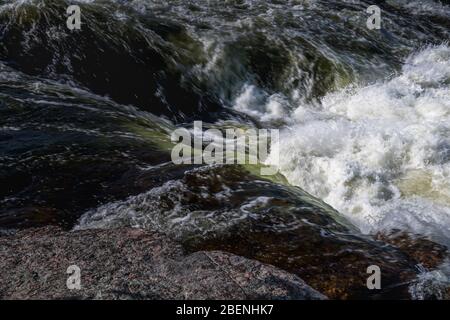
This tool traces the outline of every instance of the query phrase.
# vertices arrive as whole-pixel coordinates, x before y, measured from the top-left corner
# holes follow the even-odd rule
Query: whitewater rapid
[[[450,46],[444,45],[429,47],[410,55],[399,73],[386,80],[366,86],[353,86],[326,95],[319,105],[300,105],[286,116],[287,125],[281,131],[279,144],[274,146],[267,162],[278,166],[290,183],[300,187],[334,207],[365,233],[375,233],[382,230],[396,229],[405,230],[428,236],[446,245],[450,243]],[[238,104],[240,111],[245,110],[242,96]],[[278,106],[271,114],[284,115]],[[280,153],[279,163],[275,163],[275,151]],[[251,115],[257,115],[262,110],[252,110]],[[246,96],[252,91],[247,88]]]

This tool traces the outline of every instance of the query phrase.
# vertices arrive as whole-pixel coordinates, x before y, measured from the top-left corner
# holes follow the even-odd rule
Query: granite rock
[[[89,230],[69,232],[53,227],[45,227],[20,231],[13,235],[9,234],[0,235],[0,269],[4,271],[0,275],[0,299],[7,299],[325,299],[326,297],[311,288],[299,277],[267,264],[221,251],[200,251],[186,255],[180,245],[161,234],[137,229],[126,228],[103,230]],[[67,268],[72,265],[79,267],[81,289],[68,290],[67,279],[74,274],[67,273]]]

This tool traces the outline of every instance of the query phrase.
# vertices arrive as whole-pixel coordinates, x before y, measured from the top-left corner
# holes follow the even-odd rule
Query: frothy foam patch
[[[446,292],[450,284],[450,270],[448,270],[450,264],[448,260],[441,266],[441,270],[425,271],[425,270],[419,274],[418,279],[409,287],[409,291],[412,299],[419,300],[432,299],[436,299],[441,300],[446,299]]]
[[[244,85],[240,94],[235,100],[233,108],[238,111],[248,114],[264,122],[274,121],[286,118],[289,108],[289,104],[286,99],[286,98],[279,94],[270,95],[253,85],[246,84]]]
[[[400,74],[388,81],[361,88],[349,88],[340,92],[329,94],[323,98],[321,106],[301,106],[292,115],[296,123],[280,133],[280,143],[273,150],[281,155],[279,165],[281,171],[291,183],[297,185],[336,208],[367,234],[385,229],[398,228],[430,236],[440,242],[450,246],[450,49],[446,44],[426,49],[408,58]],[[267,163],[276,165],[269,156]]]

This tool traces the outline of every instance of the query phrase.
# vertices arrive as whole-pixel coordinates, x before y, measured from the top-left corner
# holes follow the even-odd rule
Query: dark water
[[[263,110],[252,112],[235,106],[246,88],[254,88],[252,103],[266,105],[270,99],[278,99],[287,114],[303,104],[320,107],[322,97],[351,85],[364,85],[399,74],[407,56],[433,45],[444,45],[450,38],[450,8],[448,3],[431,1],[239,1],[56,1],[44,0],[14,1],[0,0],[0,229],[14,229],[56,224],[66,228],[133,226],[160,230],[185,243],[186,250],[221,249],[264,261],[298,274],[314,287],[332,297],[345,298],[409,297],[408,285],[416,280],[416,261],[393,247],[364,235],[335,209],[289,182],[280,174],[269,179],[259,176],[252,166],[176,166],[170,161],[170,132],[180,126],[190,127],[196,119],[216,126],[286,127],[289,116],[266,121]],[[382,266],[385,291],[370,293],[365,286],[366,267],[373,264]],[[82,11],[82,30],[71,31],[66,28],[66,7],[78,3]],[[368,30],[366,7],[376,3],[382,10],[382,30]]]

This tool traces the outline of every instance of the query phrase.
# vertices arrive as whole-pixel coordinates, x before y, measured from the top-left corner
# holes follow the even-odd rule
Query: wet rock
[[[310,287],[298,277],[269,265],[220,251],[204,251],[186,255],[179,245],[160,234],[130,228],[68,232],[52,227],[18,231],[15,235],[0,235],[0,269],[4,271],[0,277],[0,298],[5,299],[324,299],[325,297]],[[69,276],[66,272],[70,265],[77,265],[80,269],[81,289],[68,290],[66,282]]]
[[[415,280],[417,275],[414,260],[391,246],[385,245],[377,245],[369,240],[362,237],[341,234],[339,235],[330,233],[327,237],[322,237],[311,229],[304,227],[277,234],[260,225],[253,225],[251,230],[237,232],[235,237],[222,237],[194,243],[187,247],[193,250],[222,250],[277,266],[299,276],[315,289],[333,299],[410,299],[409,284]],[[368,290],[366,283],[368,277],[367,268],[372,265],[376,265],[380,267],[382,274],[381,290]]]
[[[388,233],[379,233],[376,235],[376,239],[391,244],[415,259],[419,263],[427,269],[432,269],[437,267],[444,262],[445,258],[449,256],[447,248],[444,245],[438,244],[430,240],[423,236],[413,234],[398,230],[393,230]]]
[[[236,166],[210,166],[186,171],[181,179],[172,180],[162,186],[126,200],[108,204],[87,213],[81,218],[77,227],[82,229],[123,227],[130,226],[159,230],[173,239],[177,239],[188,252],[209,251],[224,251],[272,265],[297,275],[315,289],[330,298],[341,299],[378,299],[383,298],[410,299],[408,288],[410,282],[415,280],[418,273],[415,260],[397,248],[365,236],[340,217],[336,211],[297,188],[266,180]],[[367,268],[372,265],[378,265],[382,271],[382,290],[368,290],[366,281],[368,277]]]

